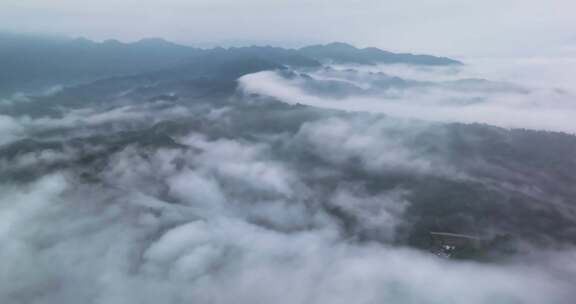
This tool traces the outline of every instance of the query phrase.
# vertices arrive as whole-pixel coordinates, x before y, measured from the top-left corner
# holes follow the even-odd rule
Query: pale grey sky
[[[97,39],[111,38],[130,41],[146,37],[161,37],[182,43],[202,45],[225,42],[269,42],[293,45],[317,42],[343,41],[362,46],[375,46],[391,50],[432,53],[456,56],[565,55],[576,54],[576,0],[570,0],[376,0],[207,0],[102,0],[94,1],[72,0],[0,0],[0,29],[16,31],[60,33]]]

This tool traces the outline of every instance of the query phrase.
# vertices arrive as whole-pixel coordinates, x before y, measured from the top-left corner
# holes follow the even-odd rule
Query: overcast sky
[[[146,37],[160,37],[187,44],[206,45],[216,43],[266,43],[296,45],[319,42],[343,41],[362,46],[375,46],[391,50],[419,52],[457,56],[501,56],[520,55],[541,56],[553,54],[569,55],[576,53],[576,0],[568,0],[334,0],[102,0],[94,1],[72,0],[0,0],[0,29],[15,31],[59,33],[101,40],[111,38],[130,41]]]

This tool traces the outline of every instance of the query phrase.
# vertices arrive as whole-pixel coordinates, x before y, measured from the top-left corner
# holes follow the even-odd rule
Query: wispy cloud
[[[299,76],[287,77],[275,72],[263,72],[245,76],[239,80],[244,91],[275,97],[291,104],[300,103],[325,108],[380,113],[403,117],[445,122],[484,123],[509,128],[537,129],[575,133],[576,127],[572,120],[576,110],[576,97],[563,69],[572,61],[567,60],[567,64],[558,64],[553,60],[551,66],[539,61],[510,64],[507,73],[500,73],[500,78],[493,80],[479,77],[494,75],[494,66],[498,66],[500,72],[505,68],[496,65],[484,67],[489,71],[478,72],[476,67],[464,67],[462,71],[454,68],[423,68],[404,66],[384,66],[367,68],[347,67],[308,73],[308,78]],[[406,78],[392,78],[388,75],[404,77]],[[341,92],[335,97],[334,92]]]

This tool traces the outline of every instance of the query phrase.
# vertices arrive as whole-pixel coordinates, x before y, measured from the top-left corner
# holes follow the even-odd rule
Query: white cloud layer
[[[429,253],[391,245],[398,233],[398,228],[406,224],[405,212],[411,205],[409,191],[400,187],[371,193],[358,184],[343,180],[331,191],[322,191],[308,181],[339,176],[335,173],[298,169],[287,159],[276,159],[272,153],[279,141],[289,150],[315,157],[327,163],[336,171],[352,163],[359,170],[375,175],[395,171],[435,178],[458,180],[467,178],[443,159],[408,148],[405,142],[429,128],[431,124],[400,120],[388,121],[380,116],[357,115],[352,117],[331,117],[303,124],[294,134],[254,142],[239,138],[211,137],[194,131],[173,139],[183,147],[153,148],[131,145],[110,154],[93,181],[82,181],[73,168],[60,170],[24,184],[0,182],[0,300],[5,303],[24,304],[63,304],[83,302],[100,304],[205,303],[438,303],[446,301],[457,303],[541,303],[570,304],[575,296],[576,271],[571,250],[541,253],[538,264],[520,259],[494,264],[445,260]],[[2,170],[76,159],[83,147],[79,146],[56,151],[30,152],[0,164]],[[84,122],[94,128],[100,123],[120,121],[119,129],[128,128],[138,116],[127,115],[136,109],[119,108],[101,113],[94,111]],[[376,236],[378,242],[361,242],[351,237],[329,210],[338,210],[357,221],[354,229]],[[27,121],[36,126],[54,127],[54,120],[39,119]],[[74,119],[65,118],[59,127],[79,128]],[[140,110],[144,112],[170,118],[174,113]],[[225,123],[215,115],[214,121]]]
[[[479,148],[462,140],[462,150],[453,150],[444,125],[406,119],[390,119],[378,113],[441,121],[483,122],[504,126],[576,132],[572,118],[575,112],[569,78],[559,72],[562,65],[530,65],[522,71],[549,71],[544,74],[519,72],[520,63],[499,79],[490,76],[496,67],[483,71],[472,65],[463,70],[376,66],[349,73],[342,68],[308,71],[316,81],[330,80],[360,88],[343,97],[328,97],[302,77],[286,78],[283,73],[266,72],[244,76],[240,81],[243,91],[269,95],[290,103],[303,103],[321,107],[378,112],[351,115],[308,108],[251,103],[238,96],[222,109],[209,103],[198,105],[137,103],[108,108],[93,107],[62,112],[62,118],[0,117],[0,184],[0,302],[11,304],[57,304],[90,303],[98,304],[265,303],[369,303],[572,304],[576,295],[576,253],[570,245],[558,244],[561,249],[516,256],[494,263],[449,260],[394,242],[415,220],[408,215],[415,202],[410,184],[431,181],[431,197],[447,188],[434,188],[434,183],[460,187],[455,196],[467,197],[470,187],[491,195],[500,189],[509,200],[486,207],[503,206],[530,215],[533,207],[539,216],[549,209],[561,213],[550,219],[573,220],[571,204],[562,201],[571,191],[545,201],[545,209],[538,198],[560,188],[537,181],[560,176],[565,172],[553,166],[539,172],[540,154],[505,164],[486,159],[461,157],[470,167],[481,166],[486,174],[480,186],[448,152]],[[390,90],[377,87],[378,81],[391,79],[379,71],[432,84]],[[456,82],[471,77],[484,77],[501,82]],[[28,138],[39,147],[15,146],[9,144]],[[408,178],[400,187],[381,177]],[[495,176],[519,175],[503,186]],[[24,181],[5,177],[23,171]],[[169,144],[154,141],[154,135],[164,135]],[[526,161],[526,171],[517,170],[517,162]],[[515,152],[502,142],[503,154]],[[486,206],[470,204],[480,214]],[[174,125],[179,132],[165,131]],[[64,143],[44,147],[42,143]],[[528,196],[534,200],[514,201]]]
[[[462,68],[427,67],[423,68],[398,65],[365,67],[338,67],[334,70],[309,72],[314,81],[335,81],[356,87],[353,89],[343,89],[344,95],[335,97],[329,95],[336,91],[332,88],[310,91],[311,79],[293,78],[286,78],[276,72],[263,72],[245,76],[239,80],[244,91],[270,96],[292,104],[299,103],[325,108],[388,114],[392,116],[404,117],[443,122],[483,123],[508,128],[521,128],[576,133],[576,124],[573,119],[576,114],[576,96],[573,85],[575,63],[572,59],[549,60],[514,61],[510,62],[485,60]],[[426,83],[403,87],[392,84],[390,88],[382,87],[381,82],[390,79],[380,73]],[[349,68],[357,70],[351,73]]]
[[[207,302],[216,303],[366,303],[381,302],[404,303],[436,303],[448,300],[455,303],[571,303],[573,295],[574,272],[555,272],[550,269],[565,269],[570,263],[570,251],[557,256],[569,262],[560,268],[552,259],[552,265],[526,264],[492,265],[467,262],[452,262],[411,250],[374,244],[354,244],[343,240],[331,222],[324,219],[317,228],[286,233],[264,228],[249,221],[253,201],[241,201],[229,196],[215,184],[223,181],[188,171],[183,171],[168,179],[168,184],[186,204],[176,204],[156,199],[143,193],[137,179],[122,177],[115,183],[122,189],[94,188],[78,185],[62,175],[48,176],[24,187],[3,187],[0,197],[0,260],[4,261],[0,269],[0,298],[15,303],[75,303],[79,301],[102,304]],[[379,229],[390,232],[397,214],[404,207],[393,202],[400,200],[402,195],[399,191],[386,196],[358,199],[352,191],[344,190],[335,194],[334,204],[359,213],[366,226],[378,225]],[[269,218],[280,218],[293,223],[303,220],[306,209],[293,213],[288,205],[270,210]],[[153,162],[168,165],[169,158],[182,157],[170,150],[152,156]],[[160,176],[176,168],[166,167],[155,172]],[[117,161],[130,161],[132,155],[118,155]],[[201,213],[211,206],[225,208],[212,208],[213,214]],[[242,204],[243,209],[234,209],[236,204]]]

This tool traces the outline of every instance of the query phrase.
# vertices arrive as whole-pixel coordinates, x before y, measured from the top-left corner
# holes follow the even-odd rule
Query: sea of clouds
[[[410,204],[408,189],[396,188],[373,192],[353,180],[344,180],[329,188],[314,183],[319,180],[334,180],[356,171],[365,173],[398,172],[451,180],[474,179],[439,155],[419,153],[405,142],[435,125],[424,121],[392,120],[372,114],[328,115],[300,124],[295,133],[254,133],[247,127],[219,136],[209,131],[225,127],[231,115],[244,115],[243,108],[225,107],[200,110],[179,106],[157,108],[143,103],[112,108],[89,108],[67,111],[63,117],[14,117],[0,114],[0,149],[25,139],[65,142],[63,149],[41,149],[0,159],[0,171],[38,170],[30,180],[19,181],[4,177],[0,183],[0,303],[13,304],[253,303],[545,303],[570,304],[576,296],[576,253],[571,249],[540,252],[495,263],[446,260],[424,251],[393,245],[400,226],[409,224],[404,215]],[[260,72],[239,79],[243,92],[272,96],[283,101],[325,108],[379,113],[442,122],[478,122],[503,126],[574,132],[576,108],[570,89],[557,83],[539,83],[540,78],[522,73],[467,87],[455,81],[477,77],[474,65],[461,68],[412,68],[404,66],[334,67],[328,70],[305,71],[312,79],[337,81],[361,89],[356,96],[347,91],[344,97],[330,98],[307,87],[308,77],[287,77],[280,72]],[[111,150],[102,141],[91,144],[65,144],[95,135],[113,138],[124,132],[143,130],[161,121],[203,119],[202,128],[171,135],[174,146],[130,144]],[[377,89],[376,84],[383,76],[374,72],[431,83],[417,87]],[[334,209],[354,219],[352,234],[334,214]],[[105,154],[95,167],[82,167],[82,157]],[[325,164],[321,167],[303,166],[303,157]],[[372,241],[357,241],[355,232],[373,236]],[[68,164],[50,170],[52,164]],[[81,178],[87,170],[91,179]]]
[[[324,108],[389,114],[389,115],[444,122],[482,123],[509,128],[521,128],[576,133],[576,125],[572,118],[576,113],[576,101],[575,82],[576,60],[570,57],[562,58],[493,59],[470,59],[465,66],[443,67],[417,67],[405,65],[345,66],[333,66],[328,69],[301,72],[307,77],[286,77],[282,73],[269,71],[243,76],[240,81],[245,91],[275,97],[286,102],[305,104]],[[334,83],[347,84],[349,88],[339,88],[344,93],[335,100],[334,95],[326,95],[310,89],[310,83],[313,82],[332,81],[333,85],[324,87],[325,91],[334,90]],[[409,85],[398,83],[399,79],[411,81]]]

